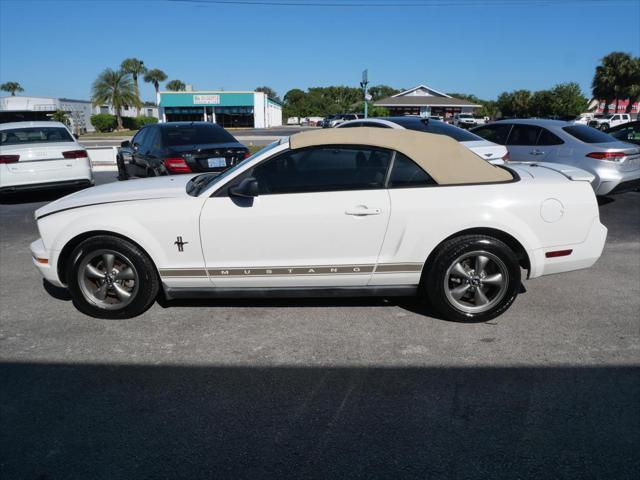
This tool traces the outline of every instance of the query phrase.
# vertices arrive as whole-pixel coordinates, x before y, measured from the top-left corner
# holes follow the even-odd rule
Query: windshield
[[[229,169],[219,173],[215,172],[202,174],[191,179],[186,186],[186,193],[192,196],[198,196],[200,192],[206,190],[215,183],[224,179],[236,171],[240,169],[257,156],[266,152],[281,144],[285,139],[280,139],[269,144],[252,155]]]
[[[57,127],[31,127],[27,128],[9,129],[0,132],[0,145],[15,145],[39,143],[74,142],[74,140],[65,128]]]
[[[195,124],[191,125],[181,125],[165,127],[161,129],[164,142],[167,146],[175,146],[222,143],[232,143],[236,142],[235,138],[225,130],[217,125],[209,124]]]
[[[571,126],[563,127],[563,130],[579,140],[583,142],[591,144],[615,142],[618,140],[610,135],[602,132],[594,128],[582,125],[575,125]]]

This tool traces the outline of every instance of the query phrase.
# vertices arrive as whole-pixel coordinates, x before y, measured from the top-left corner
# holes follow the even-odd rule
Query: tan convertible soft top
[[[416,162],[440,185],[500,182],[509,181],[514,178],[509,171],[490,164],[450,137],[443,135],[406,130],[365,127],[355,127],[353,128],[336,128],[305,132],[293,135],[289,140],[291,149],[298,149],[312,146],[327,145],[367,145],[395,150],[404,154]]]

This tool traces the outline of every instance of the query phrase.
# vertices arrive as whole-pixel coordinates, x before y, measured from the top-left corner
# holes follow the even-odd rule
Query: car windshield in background
[[[67,130],[59,127],[29,127],[31,128],[8,129],[0,132],[0,145],[14,145],[38,143],[67,142],[74,142],[74,140]]]
[[[591,144],[615,142],[618,140],[610,135],[602,132],[594,128],[581,125],[575,125],[571,126],[563,127],[563,130],[574,137],[583,142]]]
[[[169,146],[199,145],[204,144],[229,143],[237,142],[233,136],[221,128],[213,125],[194,125],[174,126],[167,128],[162,128],[162,134],[165,144]]]
[[[391,119],[391,121],[400,125],[407,129],[449,136],[455,140],[460,142],[475,141],[485,141],[481,137],[462,129],[437,120],[431,120],[427,121],[415,118],[398,119]]]

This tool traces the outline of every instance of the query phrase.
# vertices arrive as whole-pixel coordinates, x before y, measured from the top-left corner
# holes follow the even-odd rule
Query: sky
[[[90,99],[92,81],[106,67],[117,68],[125,57],[140,57],[148,67],[164,70],[170,79],[179,79],[199,90],[250,90],[266,84],[283,96],[290,88],[337,85],[358,86],[363,69],[368,68],[370,85],[385,84],[401,89],[425,84],[437,90],[473,94],[485,99],[495,99],[503,90],[552,88],[556,83],[576,81],[588,97],[594,69],[604,55],[612,51],[625,51],[640,56],[640,0],[271,0],[270,5],[212,3],[208,0],[107,1],[99,0],[58,1],[0,0],[0,82],[18,81],[28,95]],[[153,86],[141,83],[142,100],[154,100]],[[308,5],[277,5],[273,3],[304,3]],[[340,6],[355,2],[366,6]],[[340,4],[322,7],[309,4]],[[252,0],[258,4],[270,0]]]

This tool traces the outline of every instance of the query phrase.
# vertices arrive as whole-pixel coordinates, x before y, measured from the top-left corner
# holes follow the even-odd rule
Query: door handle
[[[531,155],[536,155],[536,156],[545,154],[544,153],[544,152],[537,149],[535,149],[530,152]]]
[[[359,216],[363,216],[378,215],[381,213],[381,209],[377,208],[370,208],[364,205],[358,205],[344,211],[346,215]]]

